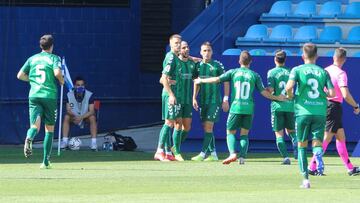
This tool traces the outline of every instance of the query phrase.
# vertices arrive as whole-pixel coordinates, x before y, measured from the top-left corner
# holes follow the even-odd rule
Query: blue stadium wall
[[[141,0],[132,0],[129,8],[113,7],[58,7],[0,6],[0,121],[0,144],[19,144],[23,142],[29,124],[28,117],[28,107],[27,96],[29,88],[27,84],[16,79],[16,74],[28,57],[40,51],[38,45],[39,37],[45,33],[52,33],[55,38],[55,54],[66,57],[66,61],[72,77],[79,75],[86,79],[88,89],[94,92],[95,97],[101,100],[99,131],[103,132],[125,128],[132,126],[157,122],[161,121],[161,88],[158,82],[160,73],[142,72],[139,66],[140,52],[140,38]],[[183,1],[175,0],[173,4],[173,25],[175,32],[183,29],[203,8],[203,4],[190,4],[190,0]],[[80,131],[75,128],[74,134],[81,134],[88,133],[88,130]],[[36,138],[39,140],[43,139],[43,132]],[[187,2],[187,6],[180,6],[182,2]],[[187,15],[180,18],[181,14],[186,11]],[[163,63],[159,60],[159,66]]]

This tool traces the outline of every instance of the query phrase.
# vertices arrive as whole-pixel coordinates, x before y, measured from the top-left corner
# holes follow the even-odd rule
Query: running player
[[[303,176],[303,182],[301,186],[303,188],[310,188],[308,165],[306,154],[306,151],[308,143],[308,136],[312,134],[312,146],[313,154],[316,156],[317,168],[321,174],[324,168],[324,164],[322,158],[323,151],[322,148],[322,140],[323,140],[326,116],[326,106],[327,100],[326,98],[327,94],[331,97],[335,96],[335,95],[332,83],[328,74],[325,70],[315,64],[317,57],[317,49],[316,45],[309,43],[303,44],[303,52],[302,57],[304,61],[304,64],[293,68],[290,73],[286,88],[288,98],[293,99],[293,89],[296,84],[297,86],[297,90],[295,96],[296,133],[298,141],[298,161],[301,173]],[[329,92],[325,92],[324,87],[326,87]]]
[[[57,107],[57,93],[56,78],[62,86],[64,84],[64,80],[60,70],[61,66],[60,58],[56,55],[52,54],[53,48],[53,39],[52,35],[45,35],[40,38],[40,46],[42,52],[34,55],[27,59],[27,60],[18,73],[17,78],[23,81],[29,82],[31,86],[29,94],[29,109],[30,127],[27,132],[24,147],[24,154],[26,158],[32,155],[32,142],[40,129],[42,120],[45,124],[45,129],[44,148],[43,161],[40,168],[45,169],[50,169],[51,165],[49,160],[51,152],[54,133],[54,126],[56,121]]]
[[[177,84],[171,85],[168,83],[172,80],[176,81],[180,78],[177,70],[180,65],[180,61],[178,57],[180,51],[181,39],[181,35],[175,34],[170,36],[169,40],[171,51],[167,53],[163,62],[163,68],[162,75],[160,81],[163,86],[162,99],[162,116],[165,122],[160,132],[158,146],[157,150],[154,156],[154,160],[167,161],[175,161],[175,158],[172,154],[170,147],[170,141],[171,131],[174,126],[175,120],[179,123],[181,123],[181,119],[179,117],[179,112],[181,108],[181,104],[177,103],[177,98],[181,92],[178,91]]]
[[[291,164],[288,154],[286,144],[284,141],[284,128],[291,138],[293,145],[295,159],[297,159],[297,141],[295,131],[294,104],[293,100],[288,100],[283,102],[272,101],[271,106],[271,122],[274,133],[275,131],[276,141],[277,147],[280,153],[283,158],[282,164],[287,165]],[[269,70],[267,74],[268,86],[269,92],[275,95],[285,94],[285,87],[289,77],[290,71],[286,66],[285,68],[286,53],[282,50],[280,50],[275,53],[274,62],[276,67]]]
[[[232,69],[221,75],[222,76],[207,78],[199,78],[195,79],[195,84],[208,83],[218,83],[228,81],[232,81],[232,85],[233,89],[232,94],[232,101],[227,121],[227,143],[230,155],[230,156],[223,161],[223,164],[229,164],[237,160],[237,154],[235,150],[236,140],[235,136],[237,129],[240,129],[240,151],[239,164],[244,164],[248,149],[249,142],[248,135],[250,129],[252,125],[254,106],[253,94],[255,88],[265,97],[269,99],[283,101],[285,100],[285,96],[281,94],[278,97],[271,94],[265,89],[261,78],[258,73],[250,70],[250,66],[252,59],[248,51],[242,51],[239,58],[240,68]]]
[[[347,83],[347,73],[343,70],[343,66],[346,60],[346,50],[343,48],[339,48],[335,50],[333,58],[333,64],[324,69],[329,73],[329,74],[335,90],[336,96],[332,98],[328,98],[327,110],[326,125],[326,129],[323,142],[323,153],[325,153],[328,145],[331,141],[335,134],[336,140],[336,147],[339,155],[348,171],[348,174],[351,176],[360,174],[359,168],[353,166],[349,158],[345,141],[346,139],[344,130],[342,122],[342,103],[344,99],[348,104],[352,106],[356,115],[358,115],[360,111],[358,103],[354,100],[348,88]],[[309,172],[312,175],[317,175],[316,164],[315,157],[314,155],[310,163]]]
[[[181,105],[181,109],[179,111],[179,115],[180,121],[179,119],[175,121],[175,129],[173,135],[173,145],[174,143],[173,150],[174,154],[177,161],[184,161],[184,160],[180,153],[180,147],[181,143],[185,140],[191,128],[192,116],[192,81],[195,70],[195,62],[189,58],[189,52],[190,50],[187,42],[182,40],[181,44],[179,57],[180,61],[180,71],[179,69],[180,75],[178,81],[173,81],[170,83],[177,83],[177,88],[179,88],[178,92],[180,92],[177,98],[177,102]]]
[[[224,112],[227,112],[229,108],[228,100],[229,90],[229,84],[225,82],[224,87],[224,97],[222,102],[221,95],[220,84],[204,84],[200,86],[195,84],[194,83],[193,102],[193,106],[196,111],[200,110],[200,118],[202,122],[204,131],[204,138],[201,151],[199,155],[192,157],[191,160],[196,161],[217,161],[218,159],[215,146],[215,137],[213,132],[214,124],[219,120],[221,104]],[[210,42],[204,42],[201,46],[200,54],[202,55],[202,62],[197,64],[197,74],[200,78],[204,78],[213,77],[219,76],[224,73],[224,68],[222,64],[218,61],[212,59],[212,48]],[[197,96],[200,90],[200,109],[197,101]],[[205,159],[207,151],[211,154]]]

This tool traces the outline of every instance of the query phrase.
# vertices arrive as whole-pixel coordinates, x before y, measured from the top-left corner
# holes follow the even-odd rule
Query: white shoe
[[[94,151],[97,151],[97,144],[91,144],[90,149]]]
[[[67,142],[61,141],[60,148],[63,149],[68,148],[68,143]]]
[[[308,179],[306,179],[304,180],[303,181],[301,186],[300,184],[300,188],[307,189],[311,188],[310,187],[310,181]]]
[[[239,163],[240,165],[244,165],[245,163],[245,159],[242,157],[239,158]]]

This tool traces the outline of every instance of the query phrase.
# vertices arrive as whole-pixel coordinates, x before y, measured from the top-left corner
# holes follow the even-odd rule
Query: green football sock
[[[182,130],[181,132],[181,130],[177,130],[175,129],[173,133],[173,140],[174,150],[174,154],[176,155],[180,153],[181,135]]]
[[[292,141],[293,146],[297,146],[297,141],[298,143],[297,139],[296,134],[295,132],[291,132],[290,134],[289,132],[289,136],[291,139],[291,143]]]
[[[43,163],[47,166],[49,165],[49,160],[51,152],[53,140],[54,133],[52,132],[47,132],[45,133],[44,144],[43,143],[44,147]]]
[[[298,161],[300,169],[301,174],[303,175],[304,179],[308,179],[308,174],[309,176],[308,169],[308,163],[306,153],[306,147],[298,147]]]
[[[188,135],[189,132],[187,131],[182,130],[181,133],[181,143],[183,143],[186,139]]]
[[[213,134],[212,132],[210,133],[206,133],[204,134],[204,138],[203,142],[202,149],[201,151],[206,153],[208,148],[209,148],[209,144],[210,145]]]
[[[169,137],[168,134],[170,133],[171,127],[165,124],[164,124],[160,132],[159,137],[158,148],[164,148],[165,143],[167,138]]]
[[[246,158],[247,152],[248,151],[249,139],[247,135],[241,135],[240,138],[240,157]]]
[[[32,139],[30,140],[34,140],[34,139],[37,134],[37,129],[35,128],[29,128],[27,132],[27,138]]]
[[[227,143],[228,149],[230,154],[234,154],[235,152],[236,138],[234,134],[227,134]]]
[[[215,147],[216,149],[215,144],[215,137],[213,133],[212,134],[212,138],[209,146],[208,149],[210,153],[215,151]]]
[[[172,143],[171,132],[172,128],[170,128],[166,136],[167,136],[164,144],[165,152],[165,153],[170,154],[171,152],[171,148],[172,144],[170,143]]]
[[[283,158],[288,157],[288,154],[285,142],[284,143],[284,138],[282,137],[277,137],[276,140],[277,147],[280,153]]]

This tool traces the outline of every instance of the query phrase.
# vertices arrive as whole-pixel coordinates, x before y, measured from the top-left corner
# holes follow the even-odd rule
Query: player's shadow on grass
[[[65,151],[61,151],[61,155],[57,157],[57,151],[53,150],[51,154],[51,159],[54,163],[79,162],[103,162],[126,161],[153,161],[153,153],[148,153],[136,151],[132,152],[120,151],[109,151],[111,152],[99,151],[95,152],[90,150],[71,151],[69,150]],[[25,158],[23,153],[23,149],[19,147],[14,147],[10,148],[6,147],[0,149],[0,164],[13,164],[36,163],[42,163],[43,149],[34,149],[32,157]]]

